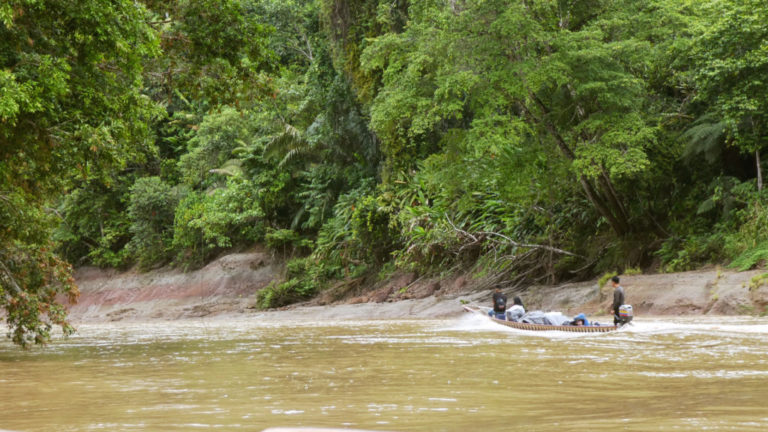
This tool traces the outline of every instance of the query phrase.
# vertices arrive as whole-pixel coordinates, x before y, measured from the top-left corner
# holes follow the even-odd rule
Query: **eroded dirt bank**
[[[307,319],[368,319],[442,317],[461,314],[461,302],[489,304],[490,294],[487,285],[466,277],[458,277],[448,280],[421,279],[411,274],[401,274],[367,289],[359,286],[352,289],[342,286],[311,302],[278,311],[258,311],[253,308],[256,293],[280,276],[281,267],[268,254],[260,252],[227,255],[196,271],[185,273],[178,270],[162,269],[144,273],[82,268],[76,272],[76,279],[81,291],[79,302],[69,307],[72,322],[168,320],[205,317],[228,319],[294,319],[298,316]],[[634,304],[636,314],[655,315],[708,314],[734,315],[764,314],[768,305],[768,286],[749,287],[753,277],[764,274],[765,270],[737,272],[712,269],[691,272],[648,275],[622,276],[622,284],[626,290],[628,303]],[[528,309],[559,310],[569,313],[583,312],[593,315],[604,314],[610,302],[610,289],[600,289],[595,281],[555,286],[531,287],[523,291],[505,289],[509,296],[520,295]]]

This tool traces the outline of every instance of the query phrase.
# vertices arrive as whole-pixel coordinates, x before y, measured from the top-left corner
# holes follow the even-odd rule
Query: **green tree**
[[[703,125],[710,125],[710,132],[702,138],[707,138],[725,133],[727,142],[744,153],[753,155],[758,190],[762,190],[763,184],[761,150],[765,149],[768,132],[768,101],[764,96],[768,91],[768,24],[768,11],[759,0],[728,0],[707,2],[705,8],[707,19],[701,21],[701,36],[697,39],[694,52],[697,68],[694,74],[694,81],[696,88],[696,98],[710,107],[709,116],[715,115],[715,119],[705,122],[700,121],[698,129],[693,129],[694,134],[703,132]]]
[[[151,25],[158,31],[163,55],[146,64],[146,75],[152,97],[165,103],[171,109],[179,107],[186,101],[203,103],[208,107],[214,107],[219,104],[240,104],[269,93],[269,77],[261,73],[270,68],[273,62],[273,52],[266,46],[271,28],[263,24],[254,10],[253,2],[248,0],[180,0],[164,1],[146,0],[145,4],[154,13]]]
[[[0,214],[0,306],[5,309],[14,342],[25,345],[31,342],[43,343],[49,339],[51,325],[61,325],[67,333],[71,331],[62,308],[54,301],[57,293],[75,297],[77,293],[68,265],[57,258],[48,236],[53,222],[47,210],[73,177],[85,179],[102,177],[113,168],[122,166],[147,143],[147,122],[155,111],[150,101],[141,94],[142,59],[158,54],[158,43],[155,33],[147,24],[147,14],[142,5],[132,1],[120,0],[107,3],[95,0],[68,2],[48,0],[9,0],[0,4]]]
[[[75,189],[63,197],[56,212],[61,216],[61,222],[55,231],[53,237],[63,258],[77,266],[89,264],[105,267],[121,268],[133,262],[125,247],[130,239],[130,218],[126,209],[126,203],[133,177],[129,176],[119,177],[108,185],[101,181],[95,180]]]
[[[61,248],[78,264],[90,262],[102,265],[131,265],[138,256],[130,254],[125,245],[131,238],[128,204],[131,200],[128,190],[137,179],[155,175],[171,186],[182,183],[197,187],[217,186],[224,183],[224,176],[209,171],[227,172],[237,166],[223,166],[230,157],[229,150],[242,144],[236,140],[251,132],[242,132],[248,116],[245,109],[272,91],[264,72],[272,66],[273,56],[267,44],[270,27],[264,24],[252,1],[234,1],[181,0],[168,2],[142,1],[150,10],[144,18],[160,40],[159,55],[142,58],[144,93],[162,108],[150,124],[146,150],[121,172],[115,172],[102,181],[80,181],[74,197],[89,197],[101,205],[80,205],[82,200],[68,198],[61,210],[65,222],[58,232]],[[212,132],[211,123],[231,121],[237,125]],[[142,267],[151,267],[157,263],[148,263],[145,256],[142,260]],[[162,261],[168,257],[164,254],[153,254]],[[172,230],[173,219],[169,219],[167,229]],[[135,247],[140,240],[134,238],[131,247]],[[219,132],[230,135],[208,136]]]
[[[389,166],[413,168],[414,162],[440,150],[458,129],[470,132],[463,138],[502,137],[506,146],[519,146],[524,152],[545,144],[559,150],[551,164],[566,163],[583,195],[620,237],[647,228],[636,223],[643,218],[629,212],[627,193],[619,187],[641,178],[650,168],[649,154],[657,145],[657,115],[648,91],[648,65],[654,55],[656,34],[643,29],[650,21],[665,18],[666,9],[629,2],[511,2],[500,0],[462,3],[421,2],[408,8],[411,20],[403,33],[390,33],[376,39],[363,53],[362,61],[367,70],[382,69],[384,83],[372,106],[371,125],[381,138]],[[490,141],[479,139],[474,142],[475,151],[495,151],[479,146]]]

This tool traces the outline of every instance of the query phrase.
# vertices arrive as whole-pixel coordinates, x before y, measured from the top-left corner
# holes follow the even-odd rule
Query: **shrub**
[[[709,234],[691,235],[686,238],[674,237],[669,239],[663,243],[661,248],[655,254],[661,258],[663,271],[670,272],[675,272],[691,270],[705,263],[715,262],[719,262],[724,260],[726,256],[724,252],[724,245],[726,238],[724,233],[717,230]]]
[[[746,250],[734,258],[730,265],[730,267],[738,269],[740,271],[748,270],[768,261],[768,240]]]
[[[272,283],[258,292],[256,300],[258,307],[263,309],[280,307],[309,298],[317,293],[320,285],[327,277],[324,266],[309,258],[295,258],[290,260],[286,264],[285,277],[285,281],[278,283]]]
[[[598,280],[598,286],[602,289],[605,285],[612,277],[617,276],[618,272],[610,272],[602,275]]]
[[[177,260],[186,267],[198,267],[204,264],[217,252],[233,246],[251,244],[264,238],[263,213],[258,202],[256,190],[251,183],[237,178],[232,178],[227,183],[226,187],[217,189],[209,193],[198,192],[190,193],[179,205],[175,214],[173,246],[177,253]]]
[[[284,255],[288,255],[300,252],[307,252],[312,249],[313,243],[311,240],[304,238],[295,231],[288,229],[268,229],[265,237],[268,248],[279,251]]]
[[[372,186],[364,184],[358,188],[340,196],[333,209],[333,217],[325,221],[318,234],[316,245],[312,255],[313,259],[323,264],[324,272],[331,278],[339,278],[353,274],[359,274],[369,269],[366,263],[370,255],[369,249],[371,245],[364,245],[361,239],[358,235],[358,231],[354,229],[355,223],[353,219],[357,213],[358,202],[372,192]]]
[[[768,273],[762,273],[764,274],[757,275],[751,278],[749,285],[749,290],[752,291],[756,290],[760,287],[768,283]]]
[[[728,236],[725,245],[726,254],[733,259],[729,266],[741,270],[748,270],[768,261],[768,232],[765,228],[768,224],[768,210],[764,207],[759,199],[755,198],[747,207],[738,213],[739,228],[737,232]]]
[[[666,240],[656,253],[661,259],[664,271],[681,271],[693,269],[703,264],[729,262],[731,267],[743,270],[753,268],[768,260],[768,231],[764,229],[768,222],[768,212],[762,204],[768,195],[768,191],[757,192],[754,181],[740,182],[733,178],[716,178],[710,186],[711,197],[699,206],[698,216],[677,227],[679,235]],[[709,222],[708,218],[716,215],[714,209],[720,209],[716,222]]]
[[[272,283],[258,292],[257,297],[257,306],[262,309],[276,308],[290,304],[308,298],[315,293],[315,289],[305,281],[295,278],[279,283]]]
[[[392,229],[391,220],[392,213],[378,203],[376,197],[370,195],[362,198],[357,202],[350,221],[350,225],[364,255],[376,265],[381,265],[391,258],[391,253],[395,247],[397,236],[396,232]]]

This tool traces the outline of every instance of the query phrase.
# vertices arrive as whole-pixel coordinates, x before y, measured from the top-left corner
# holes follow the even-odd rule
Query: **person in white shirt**
[[[519,296],[515,296],[513,300],[513,305],[506,310],[506,319],[509,321],[513,321],[517,322],[522,318],[525,313],[525,309]]]

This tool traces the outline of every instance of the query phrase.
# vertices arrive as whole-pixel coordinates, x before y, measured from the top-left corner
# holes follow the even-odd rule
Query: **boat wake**
[[[667,335],[683,336],[700,334],[704,335],[728,337],[753,337],[757,335],[768,335],[768,318],[742,317],[668,317],[664,316],[656,317],[638,317],[631,323],[610,334],[602,333],[571,333],[555,331],[528,331],[502,326],[476,313],[467,313],[440,329],[447,331],[478,332],[495,332],[510,335],[564,339],[594,337],[603,338],[607,337],[614,338],[625,336],[646,338],[656,335],[662,336]],[[610,317],[595,317],[598,322],[609,323]]]
[[[675,333],[708,334],[729,334],[762,335],[768,335],[768,319],[763,318],[739,317],[695,317],[677,318],[660,317],[656,318],[647,318],[635,319],[632,324],[621,329],[620,331],[628,333],[659,334]]]
[[[508,333],[512,329],[499,325],[484,317],[478,314],[472,313],[465,313],[455,321],[453,321],[446,327],[444,327],[440,330],[451,331],[464,331],[473,332],[471,331],[483,332],[492,331]]]

